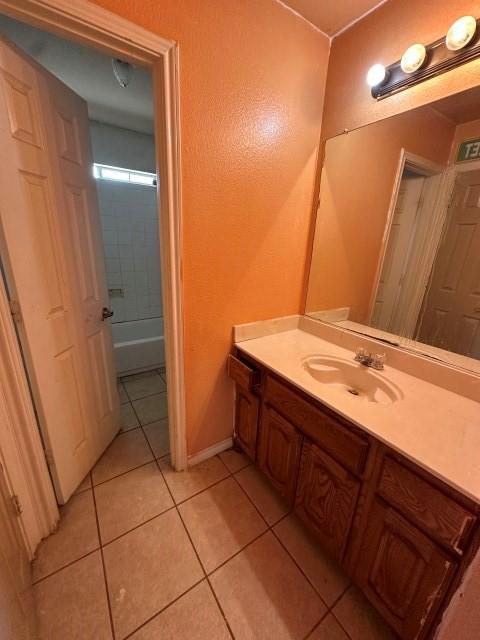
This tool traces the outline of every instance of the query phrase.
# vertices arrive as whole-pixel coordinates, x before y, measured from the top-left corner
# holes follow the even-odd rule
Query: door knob
[[[114,312],[108,308],[107,307],[103,307],[102,309],[101,320],[103,321],[113,316],[114,314]]]

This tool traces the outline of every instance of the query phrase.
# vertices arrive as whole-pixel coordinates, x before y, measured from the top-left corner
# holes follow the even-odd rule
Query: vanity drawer
[[[477,518],[464,507],[403,465],[389,456],[385,456],[378,484],[377,493],[386,501],[433,538],[445,546],[461,554],[467,545],[472,528]]]
[[[354,432],[350,427],[335,419],[271,376],[267,376],[264,393],[265,399],[300,430],[328,453],[336,460],[352,471],[358,473],[363,473],[369,448],[369,440]]]
[[[234,356],[230,354],[227,361],[227,372],[230,378],[234,380],[237,385],[247,391],[253,391],[260,385],[260,372],[252,368]]]

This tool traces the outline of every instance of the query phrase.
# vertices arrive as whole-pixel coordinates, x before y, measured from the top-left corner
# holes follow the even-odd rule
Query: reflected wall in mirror
[[[478,369],[469,358],[480,359],[480,87],[329,139],[326,143],[306,305],[307,315],[431,354],[459,365]]]

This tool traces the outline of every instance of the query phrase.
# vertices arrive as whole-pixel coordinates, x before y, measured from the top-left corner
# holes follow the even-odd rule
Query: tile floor
[[[63,511],[58,531],[41,544],[34,565],[35,592],[40,628],[39,640],[155,640],[300,639],[321,640],[382,640],[394,637],[336,564],[326,557],[298,520],[286,508],[257,469],[241,454],[229,450],[184,472],[176,474],[169,465],[166,421],[164,380],[158,374],[122,380],[123,429]]]

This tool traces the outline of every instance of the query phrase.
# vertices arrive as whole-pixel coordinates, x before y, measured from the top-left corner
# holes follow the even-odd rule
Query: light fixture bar
[[[451,50],[447,47],[445,36],[426,46],[426,60],[420,68],[412,73],[407,73],[402,70],[400,60],[387,67],[384,82],[371,88],[371,93],[373,98],[380,100],[413,86],[428,79],[435,77],[456,67],[466,63],[480,56],[480,20],[476,20],[477,27],[475,35],[466,46],[457,50]]]

